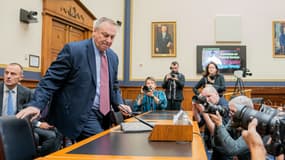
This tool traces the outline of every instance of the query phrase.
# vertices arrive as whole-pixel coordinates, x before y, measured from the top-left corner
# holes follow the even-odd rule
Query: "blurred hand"
[[[141,94],[144,94],[143,87],[145,86],[141,86],[141,91],[140,89]]]
[[[28,116],[32,116],[31,121],[39,117],[40,113],[40,109],[37,109],[39,108],[33,106],[29,106],[29,107],[23,109],[15,115],[17,116],[15,117],[22,119]]]
[[[204,112],[205,109],[203,105],[199,104],[195,105],[197,110],[201,113]]]
[[[166,80],[172,79],[172,77],[170,73],[169,72],[166,76]]]
[[[251,159],[255,160],[256,159],[265,159],[266,151],[262,140],[260,135],[257,133],[256,128],[257,124],[257,119],[255,118],[249,123],[248,128],[248,130],[244,130],[242,133],[242,135],[249,148],[251,152]]]
[[[150,92],[146,92],[145,94],[150,97],[153,97],[154,96],[153,91],[153,90],[152,88]]]
[[[211,119],[215,124],[217,126],[221,126],[222,124],[222,118],[219,113],[220,112],[216,111],[216,114],[209,114],[209,115]]]
[[[121,104],[120,103],[119,108],[121,112],[124,116],[131,116],[130,113],[132,113],[131,107],[127,105]]]
[[[48,129],[46,130],[51,129],[55,127],[50,125],[46,122],[41,122],[41,123],[39,127],[39,128],[44,129]]]

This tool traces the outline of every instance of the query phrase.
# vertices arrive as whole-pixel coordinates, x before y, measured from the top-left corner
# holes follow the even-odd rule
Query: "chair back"
[[[134,104],[134,100],[132,99],[124,99],[123,101],[125,102],[123,103],[131,107],[132,110],[134,110],[134,106],[133,108]]]
[[[0,159],[7,160],[31,160],[35,158],[36,158],[36,146],[35,146],[33,134],[31,126],[28,120],[24,119],[18,119],[14,116],[8,117],[0,117]]]

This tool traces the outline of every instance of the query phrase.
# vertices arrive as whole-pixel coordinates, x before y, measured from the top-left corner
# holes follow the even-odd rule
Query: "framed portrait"
[[[151,43],[152,43],[151,47],[152,57],[176,57],[176,22],[152,22],[152,38]]]
[[[278,57],[285,58],[285,21],[273,21],[272,25],[273,31],[272,30],[273,44],[273,57]]]

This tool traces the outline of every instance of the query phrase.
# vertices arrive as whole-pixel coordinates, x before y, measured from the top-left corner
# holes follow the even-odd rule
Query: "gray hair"
[[[24,73],[22,65],[18,63],[14,62],[13,63],[9,63],[8,65],[13,66],[18,66],[20,69],[20,74],[23,75],[23,71]]]
[[[243,96],[239,96],[235,97],[229,101],[230,106],[232,104],[235,106],[240,105],[244,105],[251,108],[255,107],[253,105],[253,103],[251,99],[247,97],[242,95]]]
[[[109,18],[105,17],[102,17],[96,21],[94,27],[95,28],[100,28],[100,25],[105,22],[107,22],[115,26],[119,25],[117,24],[118,23],[113,20]]]
[[[202,91],[202,92],[211,93],[218,94],[217,90],[211,85],[209,85],[205,87]]]

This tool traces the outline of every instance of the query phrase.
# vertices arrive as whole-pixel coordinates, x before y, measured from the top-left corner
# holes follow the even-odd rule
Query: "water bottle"
[[[181,125],[189,125],[189,118],[186,112],[183,112],[182,116]]]
[[[182,110],[180,110],[177,115],[174,116],[174,124],[181,125],[189,125],[190,124],[188,115],[187,114],[187,113]]]

